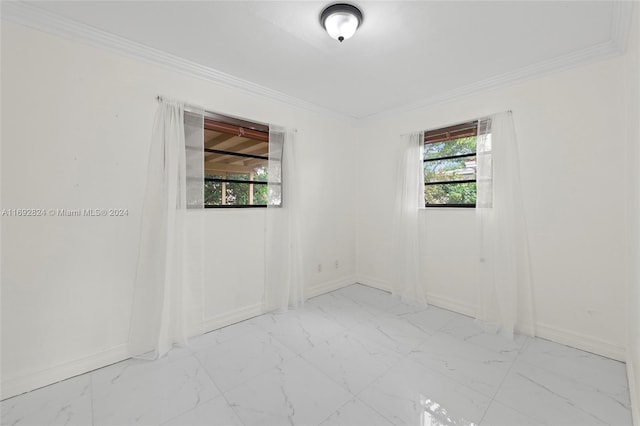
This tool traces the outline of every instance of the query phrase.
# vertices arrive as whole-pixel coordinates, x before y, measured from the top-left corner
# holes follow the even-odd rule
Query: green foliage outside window
[[[434,182],[450,182],[472,180],[476,179],[475,165],[476,137],[474,136],[449,141],[429,143],[424,145],[424,159],[429,161],[424,161],[424,175],[425,183]],[[439,205],[453,204],[474,205],[476,201],[476,182],[462,182],[456,183],[425,185],[425,198],[426,204]],[[451,159],[441,159],[439,158],[465,154],[470,154],[469,156]]]

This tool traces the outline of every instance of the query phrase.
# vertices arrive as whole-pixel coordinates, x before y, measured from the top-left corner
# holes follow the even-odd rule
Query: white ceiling
[[[426,99],[444,98],[465,88],[477,86],[505,75],[530,74],[536,70],[545,71],[565,63],[562,58],[596,57],[619,36],[620,5],[610,1],[591,2],[525,1],[359,1],[354,2],[364,13],[364,23],[354,37],[341,44],[329,37],[319,24],[319,14],[330,1],[210,1],[206,2],[166,1],[45,1],[29,3],[61,16],[197,63],[350,117],[360,118],[418,103]]]

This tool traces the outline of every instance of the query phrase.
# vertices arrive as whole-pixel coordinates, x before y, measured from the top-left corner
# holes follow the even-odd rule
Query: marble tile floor
[[[167,356],[155,362],[128,360],[1,402],[1,425],[21,426],[26,425],[173,425],[323,425],[419,425],[423,426],[478,425],[632,425],[625,364],[545,340],[520,336],[513,341],[482,332],[471,318],[436,307],[416,308],[397,301],[387,293],[361,285],[353,285],[309,300],[303,308],[283,314],[266,314],[192,339],[188,347],[175,349]]]

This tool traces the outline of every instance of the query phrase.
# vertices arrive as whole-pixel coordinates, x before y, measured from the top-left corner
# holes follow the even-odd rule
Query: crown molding
[[[492,89],[517,83],[590,63],[609,57],[618,55],[622,53],[612,40],[550,60],[541,62],[506,73],[501,74],[481,81],[464,86],[396,108],[388,110],[361,118],[364,120],[377,119],[384,116],[402,113],[425,108],[437,104],[454,100]]]
[[[454,100],[499,87],[513,84],[523,81],[595,62],[604,59],[626,53],[633,9],[635,1],[613,1],[612,26],[609,40],[550,60],[544,61],[467,85],[402,106],[360,118],[364,121],[378,119],[384,116],[399,114],[424,108],[437,104]]]
[[[633,8],[638,6],[636,1],[617,1],[614,3],[614,7],[612,19],[611,38],[619,53],[626,53],[633,14]]]
[[[212,82],[240,89],[246,92],[263,96],[298,108],[330,115],[340,119],[352,120],[352,118],[318,105],[222,72],[145,45],[60,16],[35,6],[19,1],[1,1],[1,18],[41,31],[68,39],[111,51],[129,58],[160,66]]]
[[[610,40],[557,58],[541,62],[461,87],[399,107],[362,117],[349,116],[287,94],[256,84],[162,51],[57,15],[23,2],[0,0],[2,18],[42,31],[111,51],[127,57],[163,67],[212,82],[237,88],[249,93],[263,96],[296,107],[310,111],[326,114],[347,121],[376,119],[381,117],[410,111],[453,100],[498,87],[515,83],[593,62],[626,52],[634,1],[613,1],[612,27]]]

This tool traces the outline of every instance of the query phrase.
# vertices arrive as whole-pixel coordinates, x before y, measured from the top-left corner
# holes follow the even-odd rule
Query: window
[[[269,131],[268,126],[214,114],[208,114],[204,120],[204,207],[209,208],[240,207],[266,207],[268,199],[268,187],[267,183],[269,152]]]
[[[476,145],[478,122],[475,121],[425,132],[423,152],[425,207],[475,207],[476,201]]]

